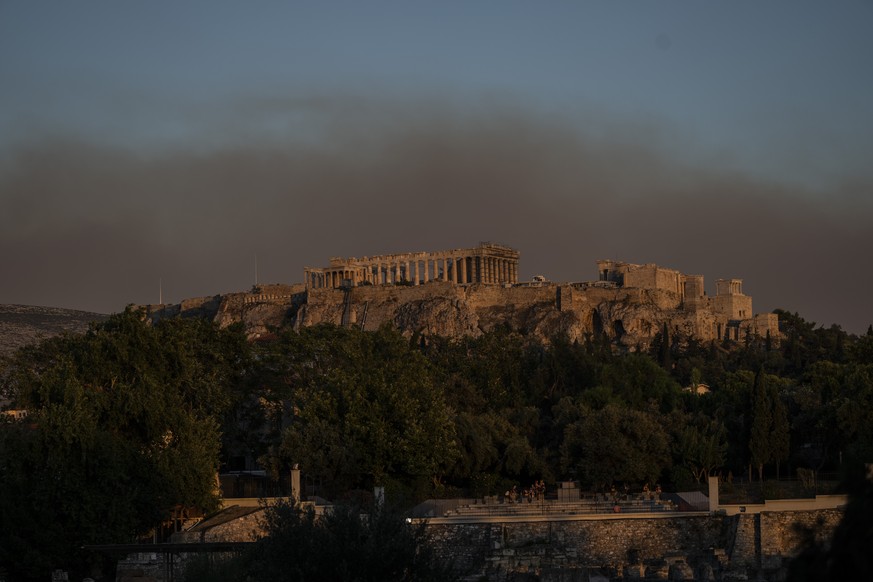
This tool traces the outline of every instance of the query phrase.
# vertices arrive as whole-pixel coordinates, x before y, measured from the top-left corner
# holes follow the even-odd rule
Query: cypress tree
[[[751,456],[751,464],[758,468],[759,481],[763,481],[763,465],[773,457],[771,438],[772,414],[772,406],[766,386],[763,371],[759,369],[755,377],[752,392],[752,420],[749,445]]]

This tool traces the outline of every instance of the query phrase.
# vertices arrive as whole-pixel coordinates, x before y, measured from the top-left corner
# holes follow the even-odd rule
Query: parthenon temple
[[[304,278],[307,289],[354,287],[362,285],[385,285],[398,284],[419,285],[432,281],[442,281],[460,285],[477,283],[499,285],[514,284],[518,282],[518,270],[519,252],[505,245],[484,242],[473,248],[433,252],[424,252],[345,258],[331,258],[329,268],[304,268]]]

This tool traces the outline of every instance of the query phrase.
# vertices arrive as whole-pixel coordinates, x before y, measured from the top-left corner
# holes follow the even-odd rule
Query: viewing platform
[[[643,518],[673,515],[681,510],[671,499],[656,499],[638,495],[621,496],[616,502],[606,495],[593,495],[571,500],[564,500],[549,498],[530,501],[526,499],[510,502],[499,500],[497,496],[492,496],[476,499],[434,500],[421,504],[413,513],[416,518],[423,518],[434,524],[445,523],[473,523],[503,521],[535,521],[546,520],[553,521],[583,519]]]

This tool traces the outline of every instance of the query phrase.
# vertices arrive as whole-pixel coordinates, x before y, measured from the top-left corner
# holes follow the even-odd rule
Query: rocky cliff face
[[[373,330],[386,323],[393,325],[407,335],[416,334],[450,337],[477,336],[500,326],[507,326],[525,335],[544,340],[560,333],[581,340],[590,334],[602,332],[620,344],[630,347],[645,346],[662,328],[663,323],[681,319],[678,297],[661,291],[643,292],[636,290],[606,290],[566,285],[545,285],[537,287],[500,287],[481,285],[457,286],[441,281],[415,287],[362,286],[347,290],[331,289],[310,290],[296,318],[296,326],[307,326],[322,323],[356,326],[364,330]]]
[[[755,321],[731,322],[707,309],[696,305],[685,305],[677,294],[661,289],[625,288],[592,284],[549,284],[505,287],[479,284],[460,286],[438,280],[416,286],[367,285],[344,289],[306,289],[301,285],[275,285],[255,288],[252,292],[212,296],[187,300],[178,305],[146,307],[148,314],[154,319],[171,316],[210,318],[224,327],[241,321],[251,339],[267,336],[280,328],[309,326],[326,323],[372,331],[387,323],[408,336],[476,337],[503,325],[524,335],[545,341],[557,334],[564,334],[572,340],[583,340],[591,334],[604,334],[617,345],[629,349],[646,348],[665,325],[672,333],[698,337],[702,340],[716,339],[716,331],[724,332],[728,326],[753,325]],[[747,327],[755,334],[760,330]]]
[[[198,317],[212,320],[223,328],[238,323],[242,323],[250,340],[266,336],[277,330],[294,324],[297,312],[306,299],[304,285],[270,285],[256,286],[252,291],[202,297],[184,300],[179,304],[137,306],[145,311],[147,316],[154,321],[169,317]]]

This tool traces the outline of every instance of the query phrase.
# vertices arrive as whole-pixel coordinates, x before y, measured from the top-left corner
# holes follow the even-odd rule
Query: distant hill
[[[17,305],[0,304],[0,356],[10,355],[21,346],[49,337],[58,335],[64,332],[77,333],[86,331],[90,322],[107,320],[108,315],[59,308]]]

